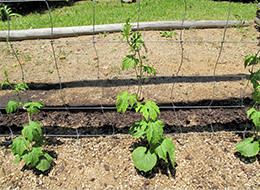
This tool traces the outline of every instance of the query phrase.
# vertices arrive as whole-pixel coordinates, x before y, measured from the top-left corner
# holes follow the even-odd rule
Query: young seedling
[[[176,33],[176,31],[170,31],[172,32],[163,31],[165,32],[161,31],[159,33],[161,37],[166,37],[166,39],[171,40],[173,40],[173,37],[176,41],[177,40]]]
[[[260,128],[260,112],[259,108],[260,100],[260,83],[259,85],[260,77],[260,69],[256,71],[250,70],[251,75],[249,79],[249,80],[254,90],[254,91],[251,95],[255,103],[254,104],[252,108],[247,111],[247,116],[252,119],[253,122],[255,126],[254,135],[253,137],[250,137],[236,145],[236,150],[246,157],[251,157],[256,156],[259,152],[259,148],[260,140],[259,136]],[[246,56],[245,60],[244,65],[245,68],[252,65],[258,65],[260,59],[257,55],[250,55]]]
[[[142,138],[147,140],[148,144],[147,146],[140,146],[135,149],[132,154],[132,158],[135,166],[138,170],[142,171],[147,172],[153,169],[159,159],[162,159],[168,163],[169,161],[174,168],[175,156],[174,149],[176,149],[172,141],[168,138],[163,137],[163,129],[164,125],[162,121],[158,120],[157,118],[160,113],[159,108],[156,103],[149,100],[144,101],[145,103],[140,102],[141,86],[142,79],[145,73],[151,76],[156,74],[155,68],[143,64],[145,57],[141,55],[141,49],[144,45],[144,41],[142,40],[142,36],[138,31],[134,32],[131,30],[131,26],[128,21],[127,21],[122,32],[123,39],[127,39],[126,40],[132,53],[124,58],[122,66],[122,70],[133,68],[136,74],[138,81],[138,89],[136,94],[129,94],[128,91],[122,92],[117,96],[116,105],[117,111],[125,113],[128,107],[135,108],[135,111],[141,113],[144,118],[134,123],[130,129],[129,134],[133,134],[133,137],[138,138]]]
[[[29,101],[25,103],[22,102],[21,91],[26,91],[29,89],[26,83],[20,83],[12,85],[9,81],[7,71],[4,71],[5,75],[5,81],[1,84],[1,88],[4,86],[9,86],[13,90],[16,97],[8,102],[6,109],[7,114],[10,114],[18,110],[20,107],[25,110],[28,114],[29,125],[23,125],[22,135],[14,139],[11,148],[12,152],[16,157],[14,162],[19,163],[23,159],[28,166],[37,168],[38,170],[45,171],[49,169],[53,160],[53,158],[47,153],[43,151],[41,146],[44,144],[45,137],[42,134],[42,126],[37,123],[37,121],[31,121],[31,114],[39,112],[42,107],[44,107],[43,103],[37,102],[31,102]]]

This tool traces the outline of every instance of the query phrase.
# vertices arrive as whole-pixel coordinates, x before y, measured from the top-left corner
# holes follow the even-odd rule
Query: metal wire
[[[65,107],[53,106],[51,107],[47,106],[41,109],[44,110],[81,110],[116,110],[116,107],[112,106],[102,106],[104,107],[98,106],[75,106]],[[204,106],[167,106],[158,106],[160,110],[161,109],[173,109],[177,110],[182,109],[208,109],[208,105]],[[247,108],[251,106],[247,105],[231,105],[225,106],[221,105],[223,106],[210,106],[211,109],[220,109],[220,108],[224,109],[228,109],[235,108],[233,109],[242,108]],[[4,107],[0,107],[0,110],[4,111],[5,109]],[[130,108],[129,109],[130,111]]]
[[[46,107],[43,109],[50,110],[94,110],[101,109],[104,116],[111,125],[113,129],[112,134],[106,135],[83,135],[79,134],[77,127],[75,135],[59,135],[65,137],[77,137],[78,140],[80,137],[103,136],[115,136],[115,128],[112,124],[111,120],[105,114],[104,110],[117,109],[112,106],[103,106],[104,94],[104,79],[102,82],[101,78],[109,78],[113,77],[124,78],[135,77],[133,76],[100,76],[100,70],[99,55],[96,46],[97,43],[127,43],[124,41],[95,41],[95,7],[94,0],[92,0],[93,10],[93,41],[59,42],[54,42],[53,37],[53,23],[50,8],[47,0],[41,0],[45,1],[49,14],[51,25],[51,41],[42,43],[11,43],[7,40],[7,44],[0,44],[2,46],[10,45],[12,51],[16,58],[19,63],[22,73],[22,77],[14,77],[9,79],[22,79],[23,81],[26,79],[59,78],[59,88],[61,96],[62,102],[64,103],[64,107]],[[229,0],[229,10],[226,25],[225,27],[222,41],[210,41],[204,40],[200,41],[194,40],[183,40],[183,27],[187,11],[187,4],[186,0],[184,0],[185,10],[182,22],[182,26],[180,32],[180,40],[159,40],[153,41],[149,40],[143,42],[148,43],[180,43],[181,49],[181,57],[180,64],[176,73],[175,76],[159,76],[162,77],[171,77],[175,79],[179,79],[184,80],[186,76],[179,76],[184,60],[184,43],[220,43],[220,51],[214,67],[213,76],[214,81],[212,98],[209,105],[203,106],[175,106],[173,98],[173,92],[175,83],[173,83],[171,91],[171,100],[172,106],[160,106],[160,109],[173,109],[177,121],[180,129],[180,133],[169,133],[165,135],[177,135],[182,133],[182,127],[176,111],[178,109],[207,109],[210,111],[211,125],[211,132],[198,132],[193,134],[209,134],[219,133],[214,131],[212,120],[212,116],[211,109],[220,108],[242,108],[246,107],[244,104],[245,90],[246,92],[247,84],[244,90],[241,97],[241,105],[220,106],[216,106],[212,105],[214,100],[216,88],[216,71],[220,58],[222,54],[224,43],[242,43],[240,44],[249,43],[254,44],[260,42],[250,41],[225,41],[228,23],[231,10],[231,1]],[[92,43],[97,57],[98,71],[97,76],[61,76],[59,71],[58,66],[56,55],[54,47],[55,44],[88,44]],[[40,44],[47,44],[51,45],[52,50],[54,58],[54,61],[57,73],[57,76],[51,77],[25,77],[22,65],[17,54],[12,46],[29,45],[38,45]],[[97,78],[101,83],[101,106],[96,107],[94,106],[82,107],[78,106],[72,107],[68,107],[65,103],[62,90],[63,89],[61,78]],[[139,27],[140,11],[141,11],[140,4],[141,0],[138,0],[139,7],[137,21],[137,31],[139,31]],[[10,37],[10,22],[8,16],[8,40]],[[231,77],[235,77],[248,78],[248,75],[235,75]],[[231,133],[246,133],[247,128],[243,131],[231,131]],[[45,136],[53,136],[57,137],[57,135],[51,134],[46,134],[45,130]],[[10,127],[10,132],[9,136],[13,137],[14,135]],[[231,78],[229,76],[220,76],[225,78]],[[193,76],[196,77],[210,77],[208,76]],[[0,110],[4,110],[6,108],[0,108]],[[184,134],[192,134],[194,133],[183,133]]]
[[[95,53],[97,57],[98,69],[98,79],[100,79],[100,68],[99,55],[96,48],[95,43],[95,7],[94,0],[90,0],[92,1],[93,9],[93,46]],[[102,81],[101,84],[102,84],[101,89],[101,101],[100,105],[101,104],[100,108],[105,118],[110,124],[112,127],[112,134],[113,136],[115,132],[115,128],[113,124],[109,118],[105,113],[103,105],[104,93],[104,81]]]
[[[184,0],[185,11],[184,14],[181,26],[180,38],[181,54],[181,59],[180,64],[176,73],[175,76],[178,76],[180,71],[183,64],[184,58],[184,49],[182,37],[183,33],[183,27],[186,16],[187,10],[187,4],[186,0]],[[174,103],[173,91],[174,89],[175,83],[173,83],[171,90],[171,94],[172,108],[174,112],[176,120],[177,120],[181,133],[182,131],[182,126],[177,114],[176,109]]]
[[[10,36],[10,30],[11,32],[10,23],[10,18],[8,14],[7,14],[5,10],[4,11],[5,15],[6,14],[8,22],[8,36],[6,40],[7,44],[6,42],[6,45],[9,45],[11,49],[13,54],[19,65],[21,72],[22,77],[21,78],[23,83],[25,83],[25,79],[24,70],[21,62],[18,56],[16,51],[14,50],[13,43],[11,42],[9,42]],[[25,91],[26,97],[27,97],[27,101],[29,101],[29,98],[28,91]]]
[[[187,43],[223,43],[223,41],[217,41],[211,40],[213,41],[201,40],[181,40],[183,41],[177,40],[144,40],[145,43],[182,43],[180,42]],[[20,42],[22,43],[11,44],[14,46],[14,45],[17,46],[36,45],[50,45],[51,43],[52,42],[41,42],[27,43]],[[53,44],[67,44],[91,44],[94,42],[92,41],[77,41],[73,42],[53,42],[52,43]],[[257,44],[260,42],[254,41],[224,41],[224,43],[228,43],[243,44]],[[95,41],[96,44],[101,43],[128,43],[125,41]],[[6,46],[8,45],[4,43],[3,42],[0,46]]]
[[[228,13],[227,20],[224,30],[223,36],[220,48],[219,54],[216,61],[213,72],[214,79],[216,76],[216,70],[219,63],[220,58],[222,54],[224,44],[226,36],[227,28],[230,16],[231,8],[231,0],[229,0],[229,9]],[[214,80],[213,84],[213,88],[212,97],[210,102],[208,106],[209,106],[208,108],[211,122],[211,127],[213,134],[214,132],[214,128],[212,124],[212,112],[210,107],[212,105],[215,97],[216,85],[216,81]]]
[[[232,133],[236,134],[251,133],[253,132],[249,131],[246,131],[242,130],[244,131],[225,131],[207,132],[196,132],[178,133],[164,133],[164,136],[171,135],[171,136],[182,135],[192,135],[190,134],[196,135],[203,134],[201,135],[208,134],[220,134],[224,133],[228,134]],[[70,134],[66,135],[56,134],[46,134],[45,137],[68,137],[75,138],[80,137],[78,138],[85,137],[105,137],[122,136],[130,136],[127,134],[103,134],[85,135],[80,135],[74,134],[76,135]],[[10,137],[10,134],[0,134],[0,137]],[[14,137],[18,136],[22,136],[19,134],[13,134]]]
[[[68,110],[66,103],[64,99],[63,92],[61,77],[60,72],[58,67],[58,63],[54,47],[53,40],[53,22],[50,8],[48,2],[48,0],[45,0],[46,5],[48,10],[50,20],[51,28],[51,39],[50,43],[52,51],[52,52],[54,59],[55,66],[57,73],[59,81],[59,85],[60,97],[63,103],[65,109],[69,112],[69,108]],[[77,139],[79,139],[79,135],[77,127],[76,129]],[[78,143],[76,143],[77,150],[79,150],[78,145]]]

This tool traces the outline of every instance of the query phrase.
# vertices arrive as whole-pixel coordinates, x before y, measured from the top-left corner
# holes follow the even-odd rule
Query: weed
[[[112,52],[118,51],[117,50],[117,48],[112,48]]]
[[[26,61],[31,61],[32,59],[33,58],[29,55],[25,55],[24,57]]]
[[[172,32],[163,31],[165,32],[161,31],[159,33],[161,37],[164,37],[168,40],[173,40],[173,37],[176,41],[177,40],[176,31],[170,31]]]

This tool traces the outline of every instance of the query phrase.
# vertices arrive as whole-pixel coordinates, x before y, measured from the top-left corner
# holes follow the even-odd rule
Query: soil
[[[10,149],[10,143],[11,137],[1,138],[0,155],[0,188],[17,189],[138,189],[185,189],[222,189],[226,188],[235,189],[259,189],[260,172],[259,172],[260,160],[259,156],[247,159],[238,154],[235,149],[235,145],[251,133],[236,133],[235,131],[250,131],[253,127],[252,123],[247,119],[246,112],[252,104],[250,97],[252,90],[248,85],[246,78],[249,74],[248,69],[244,69],[243,58],[258,51],[257,43],[224,43],[223,50],[216,68],[215,77],[211,77],[214,73],[214,69],[220,50],[220,43],[214,42],[184,43],[184,53],[183,62],[177,77],[175,76],[180,66],[181,60],[181,47],[179,43],[175,43],[160,36],[158,31],[141,31],[145,40],[166,40],[154,43],[146,42],[147,51],[141,52],[149,58],[147,64],[152,65],[157,70],[157,77],[145,79],[143,83],[143,97],[155,101],[161,106],[193,106],[207,106],[211,103],[222,108],[210,109],[206,107],[202,109],[162,109],[159,117],[165,124],[164,130],[166,135],[172,139],[176,147],[176,166],[168,170],[167,164],[160,161],[152,172],[144,173],[136,170],[131,159],[131,153],[137,145],[144,142],[127,135],[130,125],[140,119],[141,115],[129,110],[126,114],[118,113],[113,109],[94,109],[98,106],[114,106],[117,94],[125,90],[135,92],[137,88],[137,83],[131,71],[120,71],[121,65],[123,59],[129,52],[125,43],[117,42],[119,33],[95,35],[95,48],[91,42],[94,36],[79,36],[55,39],[54,42],[64,42],[54,45],[57,66],[56,68],[53,53],[48,39],[42,40],[31,40],[14,42],[13,46],[22,64],[26,82],[30,88],[27,95],[22,93],[23,101],[29,96],[31,100],[43,102],[48,108],[33,116],[43,127],[43,133],[48,137],[44,149],[55,158],[51,168],[43,173],[24,166],[24,162],[13,164],[14,158]],[[0,116],[0,135],[10,135],[10,128],[15,136],[19,134],[23,125],[28,123],[26,113],[21,111],[7,116],[3,110]],[[4,70],[8,71],[11,82],[18,82],[22,79],[12,79],[12,77],[21,77],[21,69],[8,46],[0,46],[1,78]],[[184,31],[183,36],[184,40],[213,41],[221,41],[223,37],[223,29],[190,29]],[[253,24],[249,27],[243,28],[231,28],[227,29],[226,41],[257,41],[258,31]],[[4,108],[8,101],[14,97],[12,91],[4,87],[0,92],[0,107]],[[81,109],[71,110],[53,109],[64,105],[68,108],[78,105]],[[57,71],[57,67],[61,77],[61,91]],[[244,106],[235,109],[230,106]],[[232,77],[240,73],[242,77]],[[100,43],[107,40],[113,43]],[[82,107],[94,107],[86,110]],[[176,31],[177,39],[180,31]]]

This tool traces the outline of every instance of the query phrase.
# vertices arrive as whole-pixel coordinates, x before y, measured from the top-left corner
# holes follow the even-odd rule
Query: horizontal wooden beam
[[[0,40],[5,41],[9,34],[9,40],[20,40],[33,39],[54,38],[74,36],[83,35],[88,35],[101,33],[108,32],[120,32],[123,28],[124,22],[119,24],[96,25],[93,27],[92,25],[88,26],[64,27],[57,28],[53,28],[53,32],[51,28],[20,30],[0,31]],[[228,25],[226,20],[205,20],[203,21],[186,21],[182,23],[182,21],[169,21],[147,22],[140,22],[137,27],[137,23],[133,23],[132,30],[170,30],[186,28],[185,29],[193,28],[197,28],[201,29],[206,28],[224,28],[227,24],[227,27],[247,26],[251,24],[247,21],[243,21],[229,20]]]

